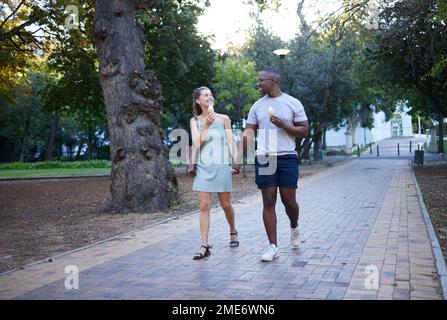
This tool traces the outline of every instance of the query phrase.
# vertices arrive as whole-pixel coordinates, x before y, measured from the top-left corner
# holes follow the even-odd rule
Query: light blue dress
[[[193,191],[210,192],[232,192],[232,181],[231,168],[228,155],[228,148],[225,136],[224,125],[219,123],[212,124],[208,130],[206,141],[202,142],[199,157],[197,164],[196,174],[193,185]],[[200,123],[199,125],[199,132],[200,130]]]

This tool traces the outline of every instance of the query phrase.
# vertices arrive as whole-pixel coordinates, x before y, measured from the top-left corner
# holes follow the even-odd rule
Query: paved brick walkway
[[[351,161],[300,181],[298,196],[300,205],[301,245],[297,250],[290,247],[288,220],[278,198],[278,233],[280,257],[269,263],[261,262],[260,255],[267,242],[262,220],[260,193],[234,204],[237,217],[237,227],[241,244],[239,248],[228,248],[229,232],[222,210],[213,207],[209,242],[215,245],[208,260],[194,261],[192,256],[200,244],[197,212],[65,255],[54,258],[52,262],[46,262],[0,276],[0,299],[269,299],[442,299],[442,289],[433,251],[408,160],[390,159],[386,160],[364,159]],[[79,270],[79,288],[70,290],[65,287],[66,278],[65,267],[75,265]]]

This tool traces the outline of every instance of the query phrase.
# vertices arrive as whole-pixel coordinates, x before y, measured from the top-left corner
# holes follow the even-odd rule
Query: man
[[[279,256],[279,252],[277,244],[277,224],[275,208],[278,187],[280,193],[280,197],[290,221],[291,231],[291,243],[293,247],[299,246],[298,231],[299,208],[296,198],[296,193],[298,178],[298,158],[295,148],[295,138],[305,138],[309,130],[309,126],[303,106],[299,100],[281,91],[279,84],[281,77],[280,73],[270,68],[264,68],[259,74],[257,85],[263,97],[254,103],[249,112],[246,127],[242,136],[247,139],[247,143],[243,143],[243,152],[239,152],[239,159],[233,167],[239,173],[242,157],[255,134],[258,130],[257,148],[255,162],[256,182],[262,193],[263,205],[263,219],[265,228],[270,245],[261,257],[261,261],[271,261]]]

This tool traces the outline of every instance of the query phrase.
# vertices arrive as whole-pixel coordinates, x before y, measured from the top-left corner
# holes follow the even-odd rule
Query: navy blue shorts
[[[293,154],[285,155],[274,157],[265,157],[257,156],[255,159],[255,174],[256,172],[255,180],[259,189],[262,189],[272,187],[280,187],[284,188],[297,189],[297,185],[299,173],[298,164],[298,156]]]

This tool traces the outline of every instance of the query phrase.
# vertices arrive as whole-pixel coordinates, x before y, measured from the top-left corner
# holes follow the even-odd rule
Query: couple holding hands
[[[200,210],[199,218],[202,244],[199,251],[192,258],[198,260],[208,257],[211,253],[208,239],[210,223],[211,193],[216,192],[229,225],[230,233],[230,248],[239,246],[238,234],[235,224],[235,213],[231,203],[232,175],[239,174],[243,154],[247,152],[247,147],[258,131],[257,146],[255,154],[255,181],[262,194],[263,204],[263,220],[268,239],[270,244],[261,256],[261,261],[271,261],[279,256],[277,241],[275,208],[278,188],[282,202],[290,222],[291,232],[290,239],[293,247],[298,247],[298,226],[299,208],[296,198],[296,193],[298,178],[298,158],[295,148],[295,138],[303,138],[307,136],[309,127],[304,108],[299,100],[281,91],[280,84],[281,74],[272,68],[265,68],[260,71],[257,86],[263,97],[255,102],[250,109],[242,139],[247,139],[247,143],[241,143],[238,151],[232,135],[231,119],[226,115],[215,113],[213,109],[214,99],[210,90],[205,87],[196,88],[193,97],[193,111],[195,115],[190,121],[193,149],[197,150],[198,159],[192,159],[196,166],[196,173],[192,190],[197,192]],[[234,163],[230,169],[228,158],[228,151]]]

